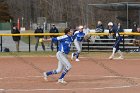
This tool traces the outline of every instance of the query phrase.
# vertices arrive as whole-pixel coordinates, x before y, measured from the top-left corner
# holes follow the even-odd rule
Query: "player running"
[[[74,61],[81,61],[77,58],[79,58],[79,55],[82,49],[82,42],[85,36],[85,33],[83,31],[83,26],[79,26],[79,30],[75,32],[73,38],[74,36],[74,44],[77,50],[77,52],[73,53],[72,52],[71,59],[71,60],[75,59],[73,58],[76,57],[76,60]]]
[[[119,47],[121,40],[122,42],[122,37],[121,37],[117,28],[117,27],[114,26],[112,22],[109,22],[108,24],[109,28],[109,32],[110,34],[113,33],[113,37],[116,38],[115,44],[113,45],[113,49],[112,54],[109,58],[109,59],[113,59],[114,57],[114,55],[117,51],[120,55],[119,59],[123,59],[124,58],[122,52],[121,52]]]
[[[46,39],[48,40],[43,39],[43,41],[51,41],[51,40],[54,41],[60,41],[59,46],[58,53],[57,51],[56,56],[58,60],[58,66],[56,70],[54,70],[46,72],[43,73],[45,81],[46,79],[47,81],[48,76],[55,74],[57,74],[61,72],[62,72],[62,73],[58,80],[58,83],[66,83],[68,82],[64,81],[64,78],[65,76],[71,68],[72,67],[69,61],[67,56],[70,51],[71,44],[73,41],[72,34],[73,36],[73,31],[68,28],[67,27],[64,31],[65,35],[57,37],[55,37],[51,39]],[[40,40],[41,41],[42,43],[42,40]]]

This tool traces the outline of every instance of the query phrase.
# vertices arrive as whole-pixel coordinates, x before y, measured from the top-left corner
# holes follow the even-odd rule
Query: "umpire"
[[[42,35],[37,35],[35,36],[36,40],[35,51],[37,51],[39,40],[39,39],[45,37]],[[43,33],[43,28],[42,30],[41,26],[38,26],[34,33]],[[45,46],[43,42],[41,42],[42,48],[45,52]]]

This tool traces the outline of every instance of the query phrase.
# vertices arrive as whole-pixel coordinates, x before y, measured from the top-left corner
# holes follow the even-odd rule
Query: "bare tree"
[[[31,21],[33,22],[37,22],[37,17],[46,17],[47,21],[50,22],[57,22],[64,21],[68,22],[69,26],[75,27],[76,26],[82,24],[86,24],[88,20],[89,27],[90,26],[95,27],[98,20],[102,20],[104,24],[110,20],[114,20],[116,15],[121,14],[121,15],[125,15],[125,13],[124,12],[120,13],[120,12],[107,11],[93,7],[89,7],[88,4],[103,3],[109,3],[124,2],[128,2],[132,1],[133,2],[138,0],[135,0],[97,0],[0,0],[0,1],[7,2],[9,10],[10,11],[8,11],[11,16],[13,16],[14,21],[16,22],[18,17],[19,18],[22,19],[20,18],[24,17],[24,24],[27,28],[29,26],[29,22]],[[112,17],[107,17],[110,16]],[[115,22],[117,22],[116,20]]]

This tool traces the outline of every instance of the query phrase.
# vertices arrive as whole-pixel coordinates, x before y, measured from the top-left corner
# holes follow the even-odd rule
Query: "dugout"
[[[86,21],[87,19],[87,24],[90,26],[89,24],[93,25],[95,27],[98,20],[100,20],[104,23],[102,24],[106,24],[110,21],[114,22],[115,23],[121,22],[124,28],[131,28],[131,24],[135,21],[139,24],[140,24],[140,2],[117,2],[119,3],[114,3],[98,4],[88,4],[87,7],[87,16]],[[88,20],[91,19],[93,20]]]

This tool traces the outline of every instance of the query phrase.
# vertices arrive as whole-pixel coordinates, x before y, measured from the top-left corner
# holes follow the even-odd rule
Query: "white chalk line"
[[[129,77],[115,76],[102,76],[88,75],[67,75],[67,77],[88,77],[101,78],[125,78],[136,79],[140,79],[140,77]],[[5,79],[22,79],[35,78],[43,78],[43,76],[28,76],[24,77],[20,76],[22,77],[0,77],[0,80]]]
[[[58,88],[60,89],[56,88],[52,89],[54,88],[50,89],[45,89],[47,88],[41,89],[42,88],[38,89],[37,88],[35,89],[0,89],[0,91],[4,91],[13,92],[22,92],[35,91],[68,91],[81,90],[98,90],[111,89],[116,89],[127,88],[139,86],[140,85],[129,85],[127,86],[123,86],[109,87],[104,87],[90,88],[72,88],[64,89],[64,88],[62,89]]]
[[[136,84],[138,85],[128,85],[118,86],[104,87],[90,88],[75,88],[61,89],[56,88],[52,89],[54,88],[50,89],[37,89],[39,88],[33,89],[0,89],[0,91],[7,91],[12,92],[13,91],[17,92],[20,91],[18,92],[22,91],[20,92],[27,91],[65,91],[80,90],[96,90],[111,89],[126,88],[135,87],[140,85],[140,84]],[[89,77],[104,78],[125,78],[136,79],[140,79],[140,78],[136,77],[128,77],[114,76],[101,76],[87,75],[68,75],[67,77],[75,76],[79,77],[84,76],[85,77]],[[1,80],[4,79],[10,79],[11,78],[20,79],[35,78],[41,78],[44,76],[27,76],[25,77],[6,77],[0,78]],[[92,82],[80,82],[83,83],[94,83]],[[72,82],[75,83],[81,83],[79,82]]]
[[[117,58],[112,59],[115,60],[140,60],[140,58],[128,58],[120,59],[116,57]],[[14,56],[4,56],[0,57],[0,58],[4,58],[9,57],[10,58],[14,58]],[[92,57],[78,57],[81,59],[87,59],[90,58],[88,59],[92,58]],[[24,58],[31,57],[39,57],[37,56],[23,56],[23,58],[26,57]],[[95,58],[93,57],[95,59],[102,59],[109,60],[109,58]],[[52,56],[54,55],[50,56],[52,55],[48,56],[42,56],[45,57],[49,57],[56,58],[56,56]],[[70,55],[69,58],[71,58]]]

